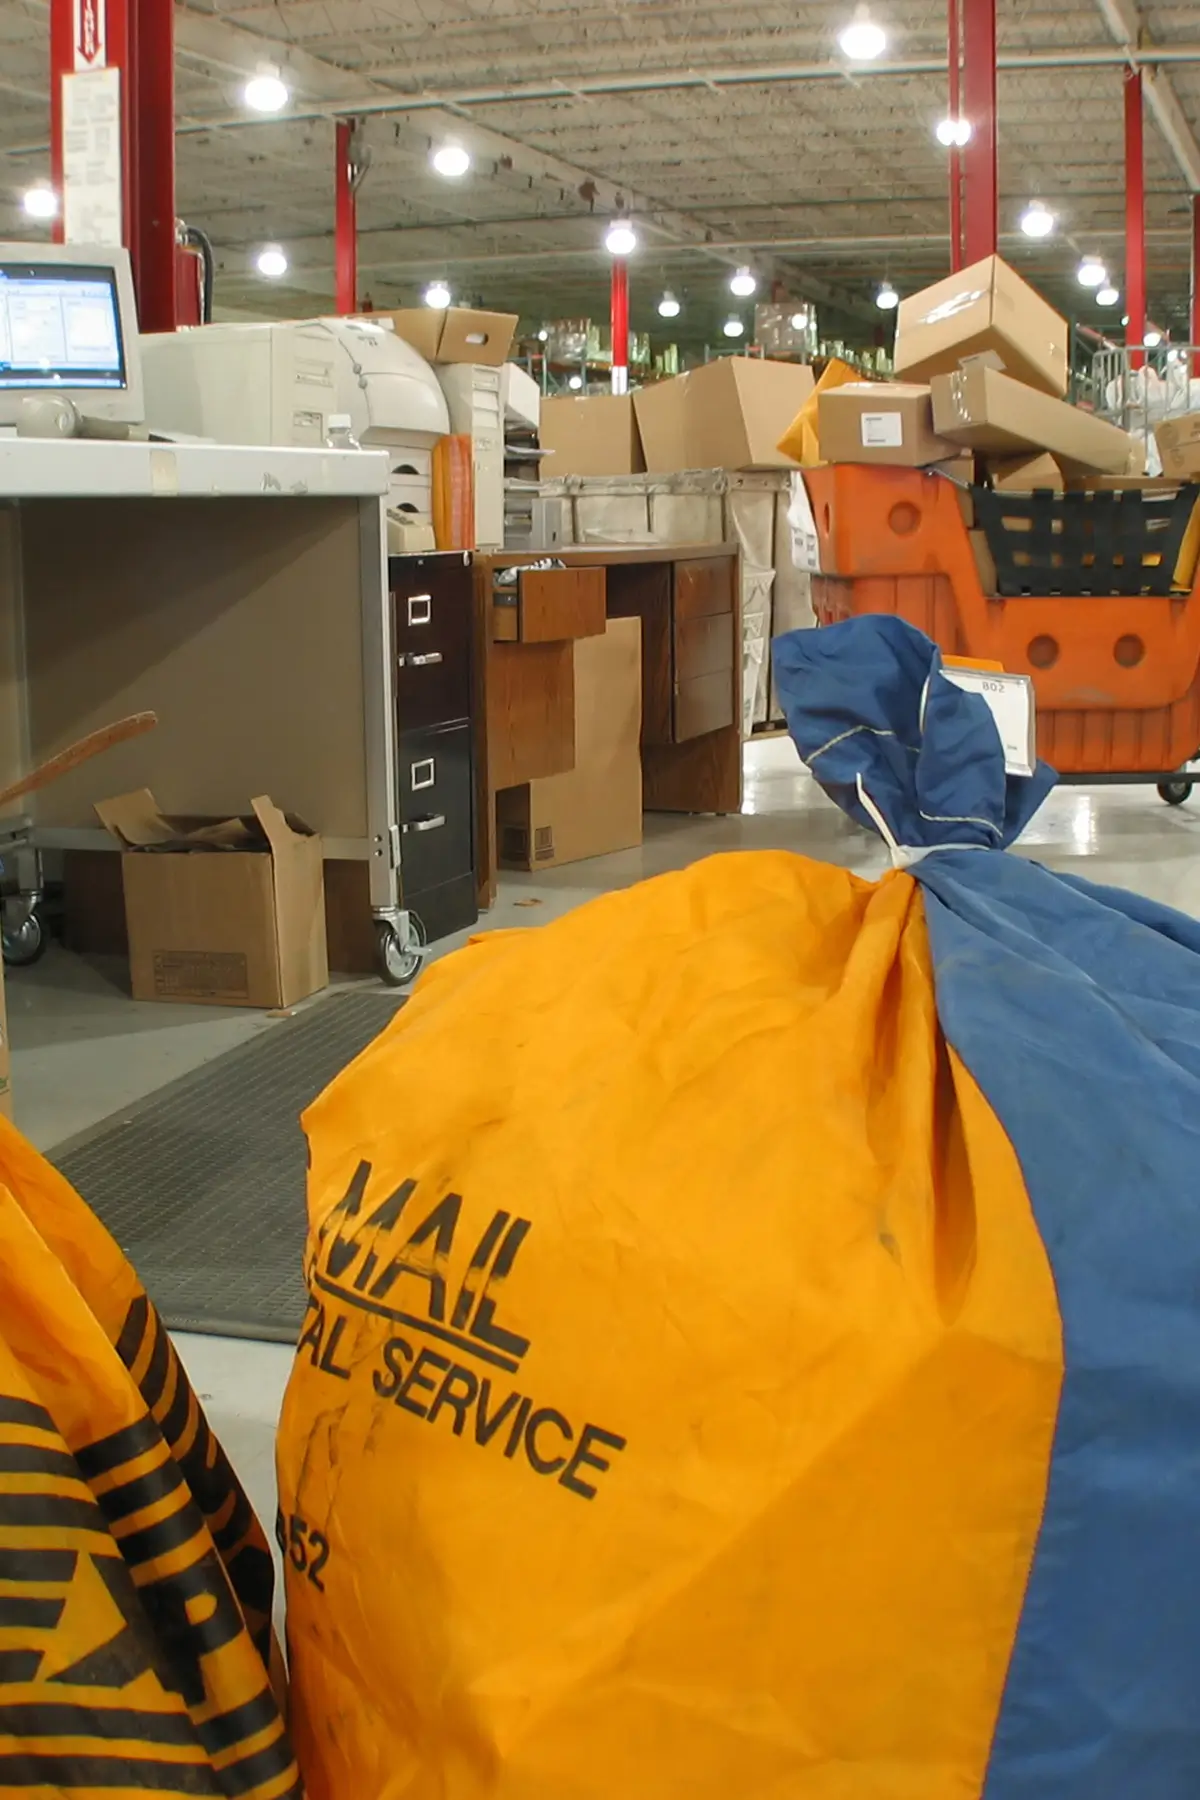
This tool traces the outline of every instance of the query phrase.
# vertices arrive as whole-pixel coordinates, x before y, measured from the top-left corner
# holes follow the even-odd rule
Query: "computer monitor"
[[[21,417],[23,400],[54,395],[69,399],[82,419],[118,424],[140,424],[144,417],[141,365],[135,301],[128,251],[117,246],[43,245],[0,241],[0,427],[14,427]]]

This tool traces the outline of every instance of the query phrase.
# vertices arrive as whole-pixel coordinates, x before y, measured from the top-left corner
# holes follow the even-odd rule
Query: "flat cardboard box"
[[[391,320],[396,333],[430,362],[470,363],[499,367],[506,362],[517,328],[518,316],[454,307],[443,309],[420,307],[385,311],[367,315],[372,321]]]
[[[965,524],[970,531],[975,525],[974,495],[972,491],[976,478],[976,458],[972,452],[958,452],[954,457],[938,462],[929,472],[937,472],[946,475],[954,485],[956,498]]]
[[[1065,481],[1062,469],[1051,454],[1043,453],[1032,457],[1020,457],[996,460],[988,464],[988,471],[994,490],[1004,492],[1030,492],[1041,490],[1064,491]]]
[[[1067,322],[1001,258],[992,256],[900,301],[894,361],[896,376],[919,382],[952,372],[973,359],[1052,396],[1060,397],[1067,392],[1069,372],[1069,332]]]
[[[97,804],[99,818],[123,847],[122,873],[134,1000],[273,1008],[289,1006],[328,985],[328,972],[321,840],[284,816],[266,796],[252,801],[253,817],[204,823],[165,818],[147,789]]]
[[[934,425],[940,435],[967,448],[999,456],[1050,451],[1067,474],[1124,474],[1130,459],[1131,439],[1127,433],[1090,413],[1039,392],[978,362],[954,373],[933,377],[932,386]]]
[[[640,618],[610,619],[604,635],[574,641],[576,762],[574,770],[497,793],[497,834],[501,867],[538,871],[642,844],[642,777],[640,747],[642,694]]]
[[[744,469],[794,467],[793,460],[778,450],[779,442],[814,389],[814,376],[807,365],[730,355],[668,380],[640,389],[633,398],[648,472],[659,473],[705,468]]]
[[[956,447],[934,434],[931,395],[928,385],[901,383],[849,383],[820,394],[818,402],[818,434],[822,460],[833,463],[859,463],[919,467],[941,462],[956,456]]]
[[[993,596],[997,595],[998,581],[996,567],[986,533],[976,528],[967,532],[980,580],[981,589],[985,596]]]
[[[1180,480],[1200,480],[1200,413],[1192,413],[1181,417],[1165,420],[1155,427],[1155,436],[1162,462],[1164,475]]]
[[[540,442],[545,455],[541,463],[542,477],[623,475],[644,472],[645,466],[633,400],[632,395],[558,396],[541,401]]]

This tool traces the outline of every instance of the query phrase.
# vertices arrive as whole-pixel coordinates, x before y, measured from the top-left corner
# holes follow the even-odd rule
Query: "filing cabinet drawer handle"
[[[412,595],[407,598],[407,623],[411,626],[427,624],[431,622],[431,594],[422,594]]]
[[[437,665],[443,663],[443,654],[437,651],[420,654],[399,654],[398,659],[398,666],[419,667]]]
[[[434,786],[436,781],[435,758],[431,757],[410,764],[410,786],[412,791],[420,791]]]
[[[424,818],[404,824],[402,828],[404,833],[414,832],[419,833],[429,832],[443,827],[446,823],[446,815],[431,815]]]

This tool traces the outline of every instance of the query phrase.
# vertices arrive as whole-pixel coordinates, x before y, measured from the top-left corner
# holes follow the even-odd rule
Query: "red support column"
[[[963,267],[962,191],[962,150],[952,145],[949,154],[949,210],[951,271],[956,272]],[[958,0],[948,0],[948,84],[949,117],[954,120],[962,118],[961,81],[961,38]]]
[[[628,264],[624,257],[614,256],[612,260],[611,311],[612,359],[611,387],[614,394],[628,393],[628,350],[629,328],[628,293]]]
[[[173,332],[177,324],[175,173],[174,0],[122,0],[129,10],[130,72],[125,107],[129,138],[129,245],[133,260],[140,326],[143,332]],[[108,0],[110,15],[115,0]]]
[[[962,0],[963,74],[962,92],[966,116],[972,125],[972,135],[963,154],[965,231],[965,260],[968,265],[996,253],[998,241],[997,76],[995,0]]]
[[[357,290],[357,224],[353,158],[355,121],[351,119],[338,119],[335,128],[335,272],[336,311],[340,316],[358,311]]]
[[[1124,75],[1124,102],[1126,181],[1125,209],[1126,311],[1129,321],[1126,333],[1126,344],[1140,346],[1144,343],[1147,304],[1145,214],[1143,80],[1141,70],[1130,68]],[[1133,366],[1140,368],[1145,360],[1139,355],[1133,359]]]

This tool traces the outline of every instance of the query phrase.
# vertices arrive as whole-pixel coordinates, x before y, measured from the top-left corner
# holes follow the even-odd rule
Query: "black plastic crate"
[[[1169,595],[1184,538],[1200,492],[1200,484],[1186,484],[1173,493],[1138,489],[1055,492],[1047,489],[1019,495],[974,487],[976,523],[984,531],[996,568],[998,595],[1131,596]]]

